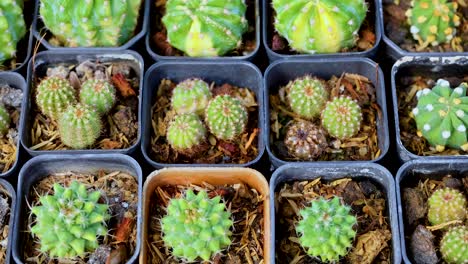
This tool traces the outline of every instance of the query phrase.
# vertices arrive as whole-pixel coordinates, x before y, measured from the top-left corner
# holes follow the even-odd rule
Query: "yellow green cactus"
[[[0,65],[4,63],[5,61],[15,57],[17,48],[17,43],[23,38],[26,33],[26,27],[23,16],[22,1],[16,0],[0,0],[0,30],[1,34],[0,41]]]
[[[289,82],[286,88],[288,102],[292,110],[301,117],[308,120],[311,120],[320,115],[320,114],[326,103],[328,99],[328,88],[324,80],[309,76],[305,76]]]

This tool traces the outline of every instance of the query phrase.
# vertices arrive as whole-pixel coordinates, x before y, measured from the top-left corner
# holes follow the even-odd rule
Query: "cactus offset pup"
[[[194,113],[201,114],[205,109],[212,96],[210,90],[209,85],[202,80],[194,78],[196,79],[188,79],[184,81],[179,83],[174,89],[171,101],[173,109],[179,114],[190,113]]]
[[[288,83],[286,87],[286,91],[289,105],[294,112],[304,119],[311,120],[318,116],[324,107],[327,101],[328,97],[328,88],[326,84],[323,80],[314,77],[308,76],[304,76],[304,77],[296,79]]]
[[[0,41],[0,65],[2,65],[5,61],[13,58],[16,56],[17,44],[26,34],[26,26],[23,18],[22,1],[14,0],[2,0],[0,3],[0,30],[1,34]]]
[[[69,107],[61,116],[58,122],[59,131],[62,143],[74,149],[82,149],[94,144],[99,135],[100,137],[102,125],[99,113],[90,109],[89,107],[79,104],[78,105]]]
[[[437,190],[429,197],[428,202],[428,218],[429,222],[433,225],[437,225],[456,220],[463,221],[465,220],[467,213],[467,207],[468,205],[464,194],[459,191],[455,189],[447,188]]]
[[[105,80],[94,79],[90,79],[82,84],[80,91],[80,102],[85,105],[87,105],[97,110],[100,114],[104,114],[108,112],[113,106],[116,100],[116,93],[115,89],[112,84]]]
[[[173,149],[180,153],[183,153],[188,155],[195,154],[193,148],[199,145],[205,141],[206,134],[206,130],[204,125],[200,119],[196,114],[183,114],[181,115],[176,115],[173,120],[169,125],[167,131],[167,140]]]
[[[232,140],[244,132],[248,119],[248,114],[247,110],[240,100],[230,95],[219,95],[210,101],[206,109],[205,116],[205,120],[212,134],[213,134],[218,138],[224,140]]]
[[[68,80],[56,77],[51,77],[41,81],[37,88],[36,100],[37,104],[40,109],[42,113],[50,117],[55,120],[59,119],[60,115],[66,110],[68,106],[76,104],[75,91],[68,81]]]
[[[349,97],[342,96],[340,97],[335,97],[332,101],[327,103],[322,113],[322,124],[325,130],[332,136],[339,139],[344,139],[349,138],[353,136],[359,132],[361,126],[362,116],[361,109],[359,105],[353,100]]]

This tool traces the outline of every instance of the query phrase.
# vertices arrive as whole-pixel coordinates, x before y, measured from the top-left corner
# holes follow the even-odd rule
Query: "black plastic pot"
[[[10,216],[8,224],[9,225],[8,240],[6,247],[6,251],[5,262],[7,264],[11,263],[11,252],[12,248],[13,238],[14,229],[13,229],[15,217],[16,209],[16,195],[15,190],[10,183],[2,179],[0,179],[0,185],[7,191],[11,202],[10,207]]]
[[[141,245],[141,232],[142,220],[141,216],[142,192],[143,178],[141,169],[138,163],[133,158],[120,154],[97,155],[91,154],[77,154],[73,155],[43,155],[29,160],[22,168],[19,174],[17,199],[18,205],[15,216],[13,241],[13,256],[16,263],[24,263],[21,252],[28,249],[23,249],[22,241],[24,237],[31,234],[24,232],[26,229],[24,219],[28,217],[28,206],[26,199],[31,188],[35,183],[53,173],[66,172],[71,171],[81,173],[92,173],[101,170],[108,170],[125,172],[135,177],[138,182],[138,199],[137,222],[137,241],[135,251],[131,258],[125,263],[136,263]]]
[[[145,41],[146,43],[146,49],[149,54],[154,60],[159,61],[179,61],[182,59],[185,61],[213,61],[231,61],[244,60],[252,62],[256,56],[259,51],[260,47],[261,37],[260,30],[261,32],[260,9],[260,0],[255,0],[255,37],[256,45],[254,50],[250,54],[239,56],[232,56],[210,57],[203,58],[203,57],[176,56],[170,56],[162,55],[156,50],[155,45],[152,39],[154,33],[152,30],[152,26],[156,23],[156,17],[149,15],[153,13],[153,9],[157,6],[155,4],[151,4],[150,7],[148,22],[149,23]],[[155,2],[155,0],[150,0],[148,1]]]
[[[342,178],[363,179],[370,180],[386,192],[386,204],[392,236],[392,263],[397,264],[401,262],[400,240],[397,213],[397,201],[395,195],[395,182],[390,172],[380,165],[366,162],[345,162],[331,166],[328,164],[289,164],[281,167],[274,172],[270,181],[270,210],[272,242],[271,259],[275,261],[275,242],[276,228],[275,224],[276,218],[275,197],[275,192],[281,183],[288,182],[310,180],[318,178],[327,181],[332,181]]]
[[[364,57],[372,58],[376,56],[381,39],[381,28],[384,26],[380,26],[382,22],[381,17],[381,1],[375,0],[372,3],[375,11],[371,13],[367,12],[371,20],[375,22],[375,34],[376,40],[374,46],[369,50],[357,52],[347,52],[324,54],[282,54],[272,50],[272,36],[275,31],[272,23],[270,23],[271,17],[274,13],[271,2],[271,0],[263,0],[263,16],[262,20],[263,40],[263,45],[267,53],[270,63],[280,59],[319,59],[323,58]]]
[[[36,0],[36,4],[34,13],[36,18],[36,23],[34,23],[32,28],[32,32],[37,41],[39,41],[47,50],[51,50],[56,51],[64,50],[71,51],[69,50],[84,51],[98,51],[103,52],[111,50],[124,50],[134,48],[139,41],[146,34],[148,26],[149,7],[152,0],[144,0],[141,6],[137,26],[135,30],[135,35],[123,45],[118,47],[64,47],[52,45],[48,40],[53,34],[46,29],[43,22],[40,17],[39,11],[40,7],[40,0]]]
[[[401,162],[406,162],[413,159],[421,158],[424,156],[417,155],[411,152],[403,145],[400,134],[400,128],[398,110],[398,106],[397,87],[399,79],[403,77],[419,75],[422,76],[429,76],[435,80],[448,77],[464,77],[468,71],[468,57],[464,56],[454,56],[452,57],[404,57],[398,60],[393,66],[391,74],[391,82],[393,105],[393,109],[395,118],[396,140],[396,147],[399,158]],[[462,159],[467,157],[467,155],[451,156],[445,156],[440,155],[436,156],[427,156],[424,158],[430,158],[439,159],[445,157],[458,158]]]
[[[209,166],[232,167],[240,166],[245,167],[250,166],[258,162],[262,156],[264,151],[264,143],[262,139],[265,130],[264,111],[264,101],[262,75],[258,68],[254,65],[248,62],[240,61],[207,61],[203,62],[166,62],[156,63],[146,71],[144,83],[142,121],[143,125],[142,142],[141,146],[143,154],[147,162],[157,169],[169,166],[175,167],[196,166]],[[258,106],[258,123],[260,130],[258,136],[258,154],[256,158],[248,163],[242,164],[168,164],[156,162],[150,157],[152,120],[151,122],[152,114],[151,109],[155,101],[158,87],[162,79],[169,79],[174,82],[180,82],[186,79],[197,77],[209,82],[216,82],[217,84],[228,83],[240,87],[246,87],[250,89],[255,93]]]
[[[385,91],[384,79],[382,71],[376,63],[366,58],[337,58],[333,59],[318,59],[314,60],[298,59],[284,60],[275,62],[270,65],[265,72],[264,81],[265,79],[265,103],[266,123],[264,137],[265,146],[272,164],[276,167],[289,163],[279,158],[273,153],[270,141],[270,103],[269,98],[270,94],[276,94],[281,86],[285,85],[290,81],[294,79],[308,74],[317,76],[324,79],[328,79],[334,75],[339,77],[343,72],[359,74],[369,78],[375,86],[377,102],[381,109],[382,114],[381,119],[377,120],[378,143],[381,150],[381,154],[377,159],[371,160],[375,162],[379,161],[384,157],[388,150],[389,146],[389,138]],[[324,161],[327,162],[344,162],[342,161]],[[307,163],[305,162],[294,162],[297,163]]]
[[[76,50],[72,51],[58,50],[56,51],[46,51],[38,53],[30,62],[28,66],[27,87],[25,94],[27,97],[24,113],[26,114],[22,124],[25,132],[21,138],[21,143],[30,155],[35,156],[48,153],[61,154],[81,154],[94,153],[107,154],[112,153],[133,154],[139,146],[141,138],[141,132],[142,128],[141,119],[143,81],[144,63],[142,57],[136,52],[128,50],[116,51],[118,50],[101,52],[96,50]],[[31,122],[33,117],[29,114],[31,110],[34,94],[33,83],[36,76],[45,76],[47,67],[52,65],[78,63],[86,60],[97,60],[101,62],[118,61],[127,61],[140,78],[139,89],[138,134],[136,143],[127,149],[115,149],[111,150],[97,149],[69,150],[58,150],[54,151],[38,150],[33,150],[30,148],[31,144],[31,136],[29,132],[31,128]]]

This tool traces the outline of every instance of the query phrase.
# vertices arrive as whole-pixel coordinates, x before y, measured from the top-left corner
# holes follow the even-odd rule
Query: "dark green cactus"
[[[450,229],[443,237],[441,242],[440,249],[443,259],[449,264],[468,264],[468,226],[457,226]]]
[[[56,121],[60,116],[68,107],[68,106],[76,104],[75,91],[74,89],[68,81],[68,80],[56,77],[51,77],[41,81],[37,88],[36,101],[38,106],[42,112],[44,114],[50,117]]]
[[[2,105],[0,105],[0,136],[2,136],[6,134],[7,133],[10,126],[11,119],[9,113],[6,108]]]
[[[212,97],[209,86],[204,80],[193,78],[195,79],[188,79],[180,83],[174,88],[172,97],[171,101],[173,109],[179,114],[190,113],[202,114],[209,102]]]
[[[328,99],[328,89],[326,83],[322,80],[315,77],[307,76],[290,81],[286,87],[286,91],[289,104],[292,110],[301,117],[306,119],[311,120],[318,116],[321,112],[325,105]]]
[[[102,126],[100,116],[98,112],[90,109],[89,107],[79,104],[75,106],[70,106],[61,116],[58,122],[59,131],[62,143],[74,149],[83,149],[93,144],[100,135]]]
[[[310,122],[306,121],[295,121],[290,125],[289,125],[285,136],[284,143],[287,148],[290,155],[297,158],[307,160],[311,160],[319,157],[325,150],[328,145],[325,131],[321,127],[317,126]]]
[[[466,217],[467,213],[467,203],[466,199],[463,194],[459,191],[455,189],[447,188],[437,190],[429,197],[428,202],[428,218],[429,222],[433,225],[437,225],[456,220],[464,221]]]
[[[328,102],[324,109],[322,113],[322,124],[325,129],[332,136],[339,139],[344,139],[349,138],[353,136],[359,132],[361,124],[362,118],[362,114],[360,106],[353,100],[349,97],[343,96],[334,98],[331,102]]]
[[[17,48],[17,43],[23,38],[26,33],[26,26],[23,18],[22,1],[16,0],[0,0],[0,30],[1,34],[0,41],[0,65],[4,63],[5,61],[15,57]]]
[[[210,101],[206,109],[205,116],[205,120],[212,134],[214,134],[217,138],[225,140],[231,140],[243,133],[248,120],[248,114],[246,108],[242,105],[241,101],[234,97],[229,95],[219,95]]]
[[[184,153],[189,154],[193,151],[193,147],[199,145],[205,141],[206,133],[206,129],[203,123],[200,119],[196,114],[183,114],[175,116],[174,120],[169,124],[167,131],[167,141],[176,151]]]
[[[93,108],[96,109],[99,113],[104,114],[108,112],[113,106],[116,100],[116,92],[114,86],[105,80],[94,79],[90,79],[82,84],[80,91],[80,102]]]

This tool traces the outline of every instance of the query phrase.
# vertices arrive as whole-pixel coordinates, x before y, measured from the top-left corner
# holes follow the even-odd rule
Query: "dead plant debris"
[[[17,147],[19,139],[19,125],[21,110],[21,105],[23,97],[23,92],[19,89],[12,87],[0,79],[0,104],[4,105],[9,114],[11,119],[10,128],[6,134],[6,135],[0,137],[0,170],[2,174],[10,170],[16,161],[17,153]]]
[[[5,263],[6,261],[7,250],[9,230],[9,223],[11,210],[11,194],[0,184],[0,263]]]

